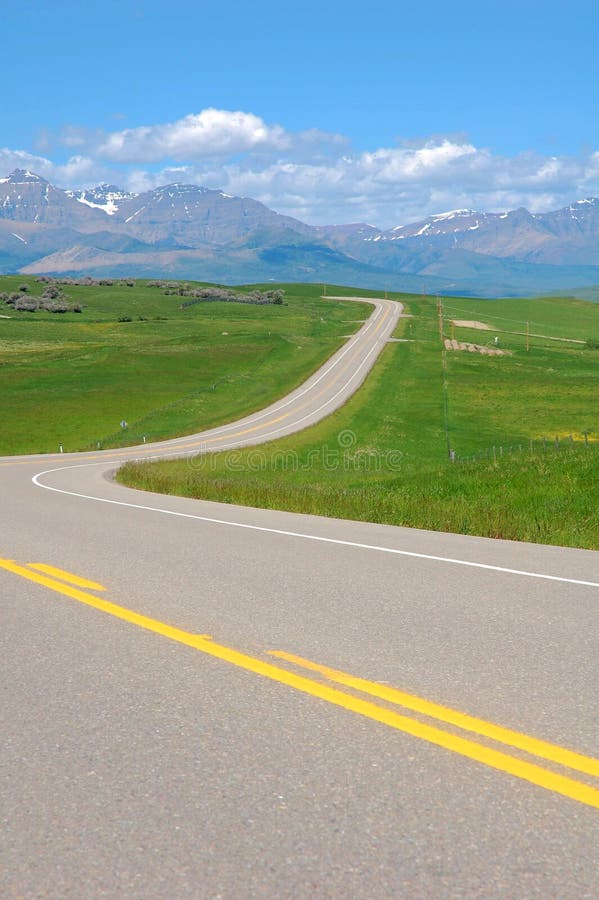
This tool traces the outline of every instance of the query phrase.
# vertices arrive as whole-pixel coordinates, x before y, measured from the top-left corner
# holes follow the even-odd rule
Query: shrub
[[[53,313],[64,313],[69,311],[69,305],[65,298],[61,298],[53,300],[46,300],[42,302],[42,308],[46,311]]]
[[[14,305],[15,310],[20,311],[35,312],[38,308],[38,301],[33,298],[20,296],[15,302]]]

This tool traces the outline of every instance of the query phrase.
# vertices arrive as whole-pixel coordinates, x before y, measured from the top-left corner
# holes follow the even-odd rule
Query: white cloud
[[[70,158],[63,164],[57,164],[47,158],[22,150],[14,150],[7,148],[0,148],[0,176],[7,174],[16,169],[27,169],[44,178],[56,186],[67,188],[94,185],[115,174],[103,164],[91,158],[83,156],[74,156]]]
[[[491,211],[524,206],[534,212],[557,208],[586,195],[599,194],[599,149],[577,156],[549,157],[529,151],[510,156],[497,155],[487,148],[477,147],[464,136],[445,136],[353,153],[346,137],[313,129],[293,133],[252,113],[209,108],[175,121],[106,133],[70,127],[63,130],[58,142],[73,156],[59,163],[24,150],[0,150],[0,176],[17,167],[31,169],[61,187],[91,186],[107,180],[139,192],[174,181],[198,184],[257,199],[277,210],[315,224],[366,220],[382,227],[405,223],[445,209],[465,207]],[[50,154],[50,140],[44,152]]]
[[[282,127],[275,125],[267,125],[263,119],[251,113],[208,108],[197,114],[191,114],[173,123],[145,126],[114,132],[105,136],[96,149],[96,154],[101,158],[117,162],[138,163],[154,163],[165,159],[180,160],[196,160],[204,158],[228,156],[263,148],[282,151],[290,147],[290,138]]]
[[[280,160],[264,166],[228,164],[209,171],[190,168],[186,173],[190,181],[207,180],[230,193],[252,196],[284,213],[319,223],[365,220],[385,227],[414,220],[445,209],[468,207],[484,210],[499,210],[525,206],[534,211],[557,208],[577,198],[599,190],[599,154],[587,159],[559,158],[549,159],[532,154],[522,154],[511,158],[496,156],[471,144],[443,141],[416,148],[383,148],[374,152],[340,156],[330,161],[316,163],[298,163]]]
[[[0,175],[7,174],[15,169],[27,169],[33,171],[43,177],[47,177],[55,168],[49,159],[21,150],[14,150],[7,148],[0,148]]]

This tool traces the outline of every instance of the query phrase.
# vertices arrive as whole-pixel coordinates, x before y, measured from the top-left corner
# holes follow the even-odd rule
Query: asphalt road
[[[396,306],[379,300],[370,321],[310,382],[269,410],[203,435],[116,453],[0,459],[1,734],[1,800],[0,897],[100,897],[441,897],[592,898],[597,897],[599,832],[597,670],[598,648],[599,554],[250,509],[135,492],[106,478],[122,458],[241,446],[302,428],[334,409],[361,381],[395,326]]]

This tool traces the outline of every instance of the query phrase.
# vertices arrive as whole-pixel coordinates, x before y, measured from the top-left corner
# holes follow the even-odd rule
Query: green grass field
[[[354,321],[366,316],[370,308],[320,299],[320,286],[286,285],[285,306],[257,306],[233,303],[201,303],[182,310],[180,297],[166,295],[142,281],[131,286],[64,286],[70,302],[83,305],[82,313],[25,312],[0,302],[0,454],[56,452],[61,442],[65,451],[113,447],[161,439],[192,432],[229,421],[269,404],[302,381],[343,343],[343,337],[360,327]],[[40,296],[45,286],[25,276],[0,276],[0,292],[13,293],[23,282],[31,286],[27,296]],[[125,431],[119,426],[122,419],[129,424]],[[271,290],[275,285],[257,286]]]
[[[396,334],[407,342],[389,344],[362,389],[346,406],[317,426],[291,438],[248,451],[216,454],[189,460],[127,465],[119,474],[120,481],[146,489],[243,504],[446,531],[599,549],[599,350],[588,349],[586,342],[599,340],[599,305],[573,300],[554,299],[487,301],[446,298],[443,303],[444,336],[495,348],[510,352],[500,357],[443,349],[435,300],[406,297],[404,303],[414,318],[402,320]],[[489,326],[489,331],[451,326],[451,320],[481,321]]]

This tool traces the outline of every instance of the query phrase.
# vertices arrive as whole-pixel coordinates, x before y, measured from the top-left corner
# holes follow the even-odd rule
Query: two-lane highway
[[[0,854],[0,894],[9,897],[596,897],[599,793],[597,689],[599,554],[242,508],[135,492],[107,480],[106,473],[124,458],[187,453],[258,443],[303,428],[332,411],[357,388],[397,324],[398,306],[382,299],[363,328],[305,385],[267,410],[202,435],[119,452],[0,460],[2,531],[0,542],[3,839]]]

